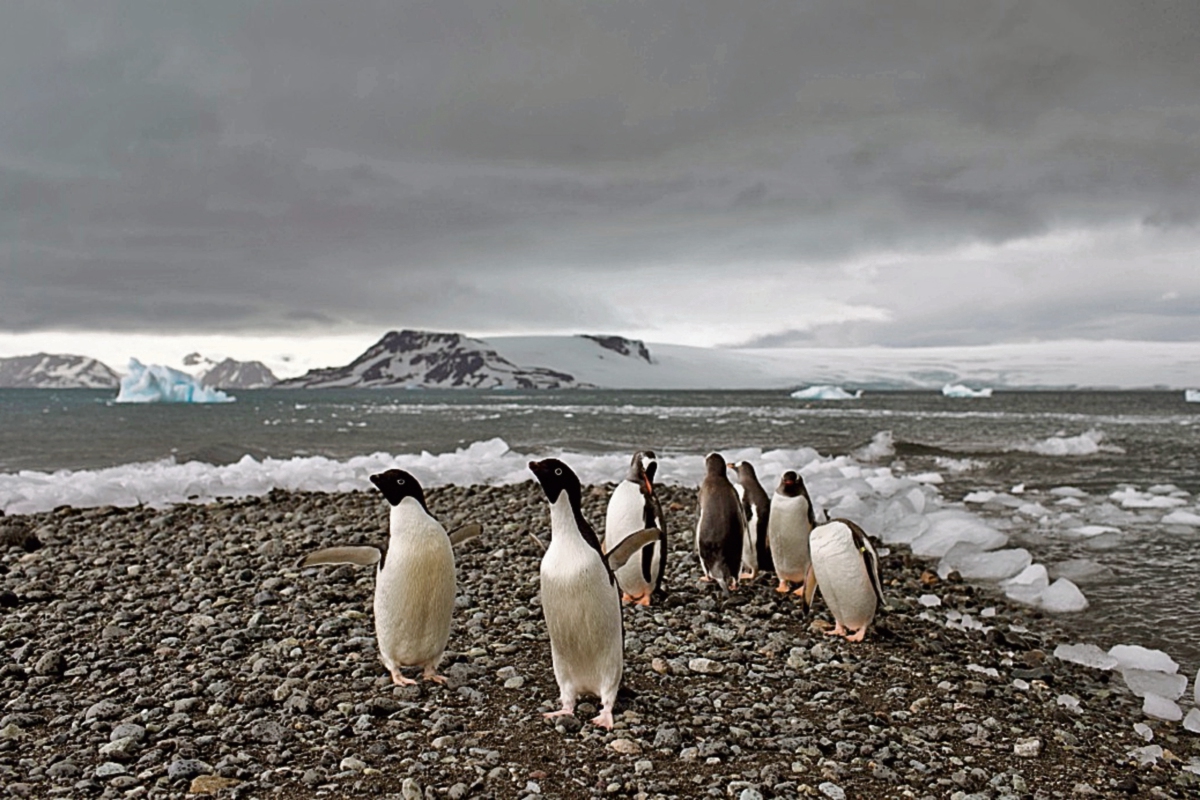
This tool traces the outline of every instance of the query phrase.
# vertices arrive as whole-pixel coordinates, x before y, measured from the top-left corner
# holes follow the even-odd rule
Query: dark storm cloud
[[[933,252],[981,241],[995,245],[1065,229],[1141,225],[1148,231],[1194,232],[1200,209],[1200,4],[1067,2],[598,3],[533,1],[505,3],[141,2],[91,1],[5,3],[0,14],[0,329],[283,330],[407,324],[460,329],[616,328],[630,323],[630,313],[599,291],[576,291],[651,264],[718,284],[748,264],[789,265],[807,286],[872,253]],[[940,333],[894,283],[921,282],[919,266],[833,299],[887,309],[892,320],[819,328],[782,322],[766,341],[966,341],[1115,332],[1178,339],[1189,320],[1151,302],[1131,309],[1122,302],[1127,274],[1101,263],[1090,280],[1113,289],[1086,302],[1077,291],[1016,293],[990,313],[956,312],[954,303],[938,304]]]

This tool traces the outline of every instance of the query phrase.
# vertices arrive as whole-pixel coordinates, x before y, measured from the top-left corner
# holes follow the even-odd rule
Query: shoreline
[[[627,611],[625,687],[612,734],[570,717],[553,724],[539,717],[558,697],[536,591],[538,552],[525,534],[548,530],[547,508],[532,482],[503,486],[436,487],[426,491],[430,509],[447,528],[479,520],[485,533],[458,550],[458,598],[441,686],[393,687],[375,649],[370,610],[374,575],[364,568],[295,569],[299,557],[324,545],[376,542],[386,534],[386,506],[376,493],[272,492],[264,497],[173,507],[70,509],[0,519],[0,526],[21,518],[45,545],[31,554],[13,547],[2,553],[3,585],[17,605],[0,609],[0,638],[8,656],[1,671],[0,778],[17,796],[183,797],[196,779],[229,797],[410,796],[429,787],[437,797],[594,796],[692,797],[716,788],[723,797],[905,797],[1078,795],[1107,796],[1195,796],[1200,777],[1181,768],[1200,763],[1200,738],[1175,724],[1146,719],[1118,675],[1053,659],[1054,645],[1071,642],[1059,622],[957,582],[920,583],[928,565],[896,545],[880,560],[888,606],[862,645],[822,636],[812,622],[830,617],[821,602],[810,616],[762,576],[725,602],[701,585],[694,552],[695,489],[661,486],[671,543],[666,604]],[[598,528],[610,487],[585,487],[585,516]],[[945,627],[948,610],[985,624],[991,631]],[[1156,745],[1172,754],[1142,767],[1130,751]],[[937,594],[942,605],[928,610],[917,602],[922,594]],[[1134,732],[1139,721],[1155,732],[1151,743]]]

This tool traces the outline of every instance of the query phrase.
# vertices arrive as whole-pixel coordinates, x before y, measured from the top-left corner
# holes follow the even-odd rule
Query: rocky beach
[[[457,549],[458,597],[442,685],[393,686],[375,647],[371,614],[373,570],[345,566],[299,569],[303,554],[332,544],[376,544],[386,535],[387,507],[378,493],[288,493],[157,509],[100,507],[1,517],[0,616],[0,784],[14,797],[405,797],[724,797],[909,798],[1200,797],[1200,738],[1171,723],[1148,719],[1118,674],[1053,658],[1056,645],[1075,641],[1057,622],[950,576],[942,582],[902,548],[892,547],[880,564],[888,605],[862,645],[822,635],[831,620],[820,600],[811,615],[762,576],[726,600],[701,583],[692,544],[696,513],[695,489],[661,486],[672,548],[665,604],[625,610],[626,666],[613,732],[586,723],[596,710],[585,700],[574,717],[545,721],[540,713],[557,708],[557,692],[538,597],[538,550],[527,534],[548,535],[547,505],[533,482],[511,486],[447,486],[427,491],[430,510],[446,527],[481,522],[485,533]],[[599,528],[611,486],[585,487],[585,515]]]

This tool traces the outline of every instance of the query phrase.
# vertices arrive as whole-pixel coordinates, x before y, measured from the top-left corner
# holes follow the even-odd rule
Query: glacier
[[[178,370],[156,364],[144,365],[135,358],[130,358],[128,374],[121,378],[119,392],[114,402],[121,403],[223,403],[232,402],[236,399],[219,390],[205,387],[194,377]]]
[[[945,384],[941,390],[942,395],[949,398],[977,399],[990,398],[992,395],[993,389],[989,387],[976,390],[962,384]]]

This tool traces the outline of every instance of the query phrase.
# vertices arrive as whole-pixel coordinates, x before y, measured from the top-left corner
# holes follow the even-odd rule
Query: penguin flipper
[[[807,569],[804,581],[804,603],[807,609],[811,609],[818,586],[814,570],[811,563],[810,563]]]
[[[885,604],[879,572],[879,557],[865,532],[859,525],[844,519],[839,519],[850,528],[855,545],[861,554],[873,589],[881,609]]]
[[[339,546],[319,550],[306,556],[301,563],[301,567],[329,564],[350,564],[362,566],[373,566],[381,560],[382,554],[379,548],[371,546]]]
[[[452,546],[457,546],[465,543],[478,536],[482,533],[482,526],[478,523],[469,523],[456,529],[448,534],[448,537]]]
[[[659,539],[661,532],[656,528],[648,528],[629,535],[605,555],[610,569],[615,570],[620,568],[636,553],[644,546]]]

